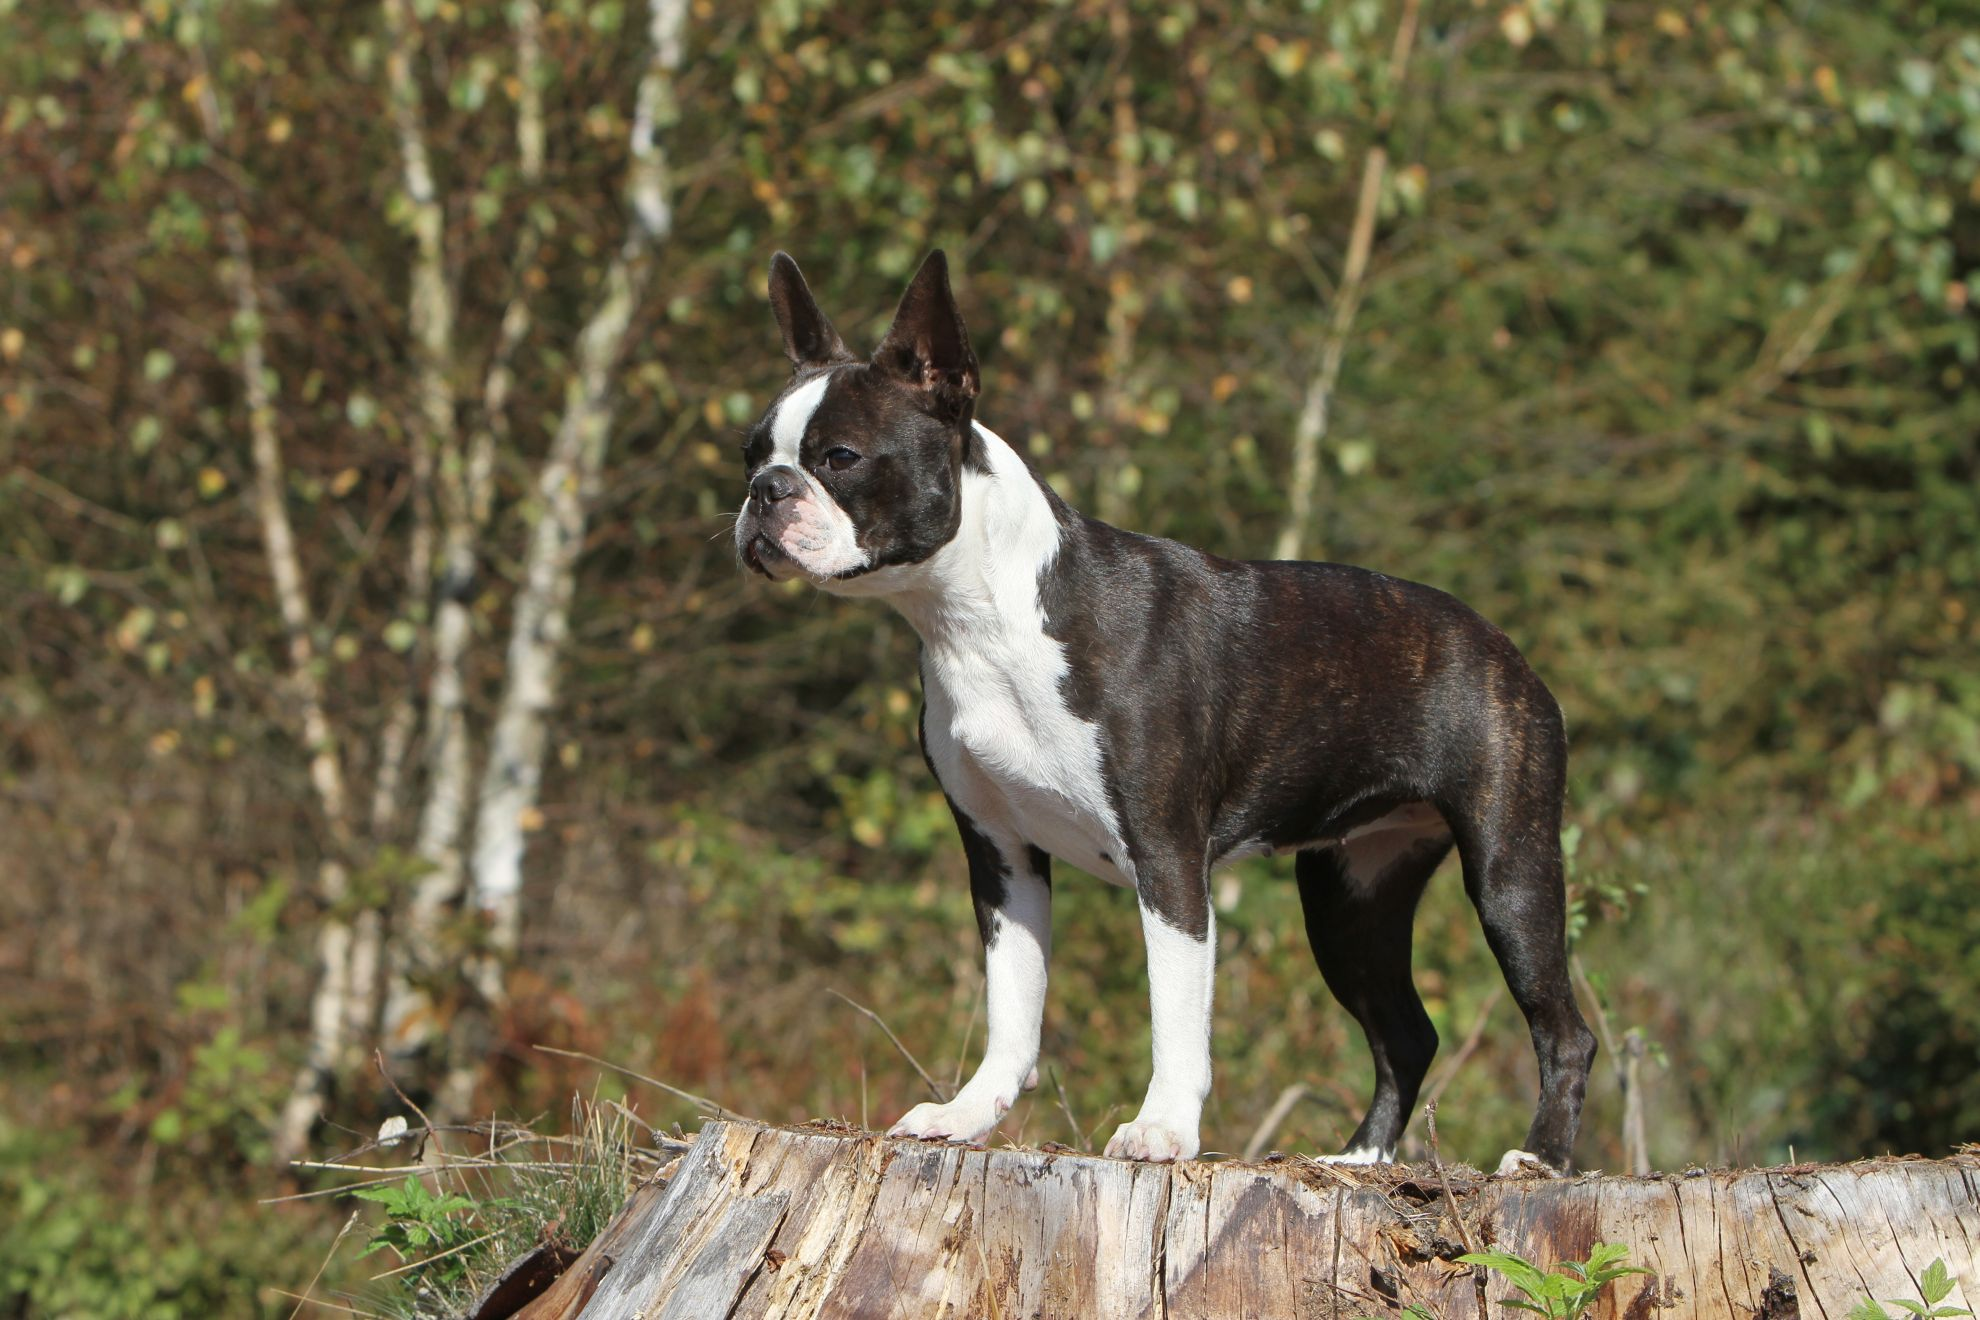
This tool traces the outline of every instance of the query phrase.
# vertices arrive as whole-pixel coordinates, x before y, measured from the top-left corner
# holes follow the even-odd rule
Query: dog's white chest
[[[1058,553],[1059,527],[1051,509],[1020,458],[997,435],[977,424],[989,471],[963,471],[961,525],[953,542],[923,564],[883,570],[852,581],[888,593],[923,639],[922,670],[926,700],[924,730],[927,752],[944,789],[970,818],[1002,844],[1029,844],[1114,883],[1133,884],[1133,867],[1123,848],[1107,788],[1099,730],[1071,709],[1061,688],[1070,669],[1063,645],[1048,634],[1038,586]]]
[[[1039,638],[1058,664],[1042,669],[1026,663],[1046,657],[999,654],[995,650],[924,655],[928,754],[945,789],[970,817],[994,834],[1007,834],[1113,883],[1132,884],[1132,869],[1123,856],[1102,770],[1103,761],[1096,727],[1074,715],[1057,687],[1065,666],[1057,645],[1040,632]]]

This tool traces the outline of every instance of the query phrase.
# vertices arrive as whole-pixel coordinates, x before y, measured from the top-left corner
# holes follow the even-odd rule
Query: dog
[[[1107,1142],[1107,1156],[1163,1162],[1195,1158],[1212,1075],[1210,1039],[1216,923],[1208,885],[1213,868],[1247,856],[1292,853],[1307,932],[1325,984],[1362,1027],[1375,1064],[1374,1097],[1337,1161],[1390,1162],[1439,1041],[1410,976],[1413,913],[1429,878],[1454,846],[1490,946],[1529,1025],[1539,1064],[1540,1099],[1526,1139],[1499,1167],[1567,1170],[1596,1044],[1577,1007],[1568,972],[1560,828],[1567,757],[1559,705],[1506,635],[1446,593],[1358,568],[1322,562],[1238,562],[1101,523],[1070,508],[1013,448],[974,418],[980,371],[939,250],[915,274],[878,349],[865,360],[848,351],[787,254],[773,257],[767,291],[794,374],[742,445],[748,488],[733,534],[741,564],[777,582],[799,577],[833,595],[886,600],[921,638],[921,747],[958,824],[986,961],[987,1046],[980,1066],[952,1100],[912,1108],[890,1135],[981,1143],[1036,1078],[1049,953],[1052,858],[1135,891],[1146,945],[1153,1027],[1152,1077],[1139,1112]]]

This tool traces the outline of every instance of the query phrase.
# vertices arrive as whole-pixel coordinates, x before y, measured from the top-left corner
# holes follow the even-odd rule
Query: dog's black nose
[[[773,466],[760,470],[750,483],[751,496],[759,505],[767,506],[792,497],[800,492],[801,487],[796,475],[789,467]]]

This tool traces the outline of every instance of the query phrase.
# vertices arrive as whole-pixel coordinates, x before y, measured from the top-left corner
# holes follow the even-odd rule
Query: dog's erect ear
[[[815,301],[795,261],[780,250],[772,258],[769,277],[769,298],[782,333],[785,352],[797,372],[854,359]]]
[[[950,287],[945,253],[938,249],[930,253],[904,293],[893,322],[872,361],[926,394],[941,414],[959,419],[966,417],[979,390],[979,367]]]

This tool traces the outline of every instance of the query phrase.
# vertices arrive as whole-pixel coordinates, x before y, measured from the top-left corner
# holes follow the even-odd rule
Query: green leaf
[[[1950,1277],[1942,1258],[1935,1258],[1926,1269],[1920,1283],[1921,1295],[1928,1306],[1935,1306],[1949,1294],[1953,1286],[1953,1281]]]
[[[1847,1313],[1846,1320],[1890,1320],[1888,1313],[1872,1299],[1865,1298]]]
[[[1590,1272],[1598,1272],[1626,1258],[1628,1254],[1627,1244],[1597,1242],[1591,1247],[1586,1264]],[[1581,831],[1579,825],[1570,825],[1562,831],[1563,851],[1572,853],[1580,841]]]
[[[1468,1253],[1457,1258],[1462,1263],[1481,1265],[1504,1274],[1517,1288],[1531,1296],[1539,1296],[1544,1294],[1546,1276],[1536,1267],[1521,1257],[1501,1252]]]

